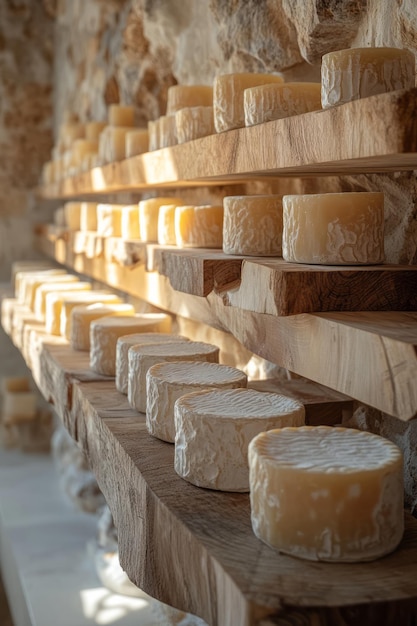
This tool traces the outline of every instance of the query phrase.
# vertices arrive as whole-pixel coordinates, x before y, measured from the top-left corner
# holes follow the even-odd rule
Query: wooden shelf
[[[114,240],[100,241],[93,235],[75,233],[62,238],[53,239],[43,235],[37,236],[37,246],[40,251],[71,269],[135,296],[184,318],[192,319],[232,334],[249,350],[304,377],[329,387],[403,420],[409,420],[417,415],[417,312],[403,312],[377,311],[304,313],[284,316],[250,310],[237,306],[230,306],[230,302],[214,289],[206,297],[175,291],[167,277],[156,271],[146,271],[146,258],[150,269],[157,267],[163,257],[160,246],[148,246],[145,251],[142,244],[129,244],[125,247]],[[225,278],[214,270],[216,263],[211,264],[212,282],[219,281],[223,286],[238,281],[242,260],[235,259]],[[276,290],[273,282],[270,301],[273,308]],[[199,288],[206,289],[203,278]],[[404,270],[406,279],[409,275],[408,270]]]
[[[329,109],[274,121],[247,128],[234,130],[206,137],[180,145],[148,153],[104,166],[39,189],[39,195],[44,198],[61,198],[121,191],[165,187],[187,187],[204,184],[236,183],[266,176],[292,176],[333,175],[417,169],[417,89],[392,92],[362,99]]]
[[[197,488],[178,477],[173,468],[174,447],[147,435],[144,415],[129,408],[126,398],[115,389],[114,380],[97,375],[89,370],[88,353],[73,352],[64,340],[49,336],[40,328],[31,335],[30,364],[36,381],[45,398],[52,402],[71,434],[87,454],[96,477],[113,513],[118,530],[121,565],[137,585],[160,600],[200,615],[212,626],[248,626],[265,624],[264,618],[275,616],[274,624],[294,623],[346,625],[345,615],[355,615],[355,625],[409,624],[417,616],[417,521],[407,514],[405,538],[394,553],[375,562],[363,564],[328,564],[308,562],[277,553],[256,538],[251,530],[249,498],[247,494],[232,494]]]

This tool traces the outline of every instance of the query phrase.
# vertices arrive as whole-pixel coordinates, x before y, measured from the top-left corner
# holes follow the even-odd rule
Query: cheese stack
[[[158,242],[158,224],[160,207],[164,205],[173,205],[178,206],[184,203],[180,198],[170,197],[158,197],[145,200],[139,201],[139,225],[140,239],[145,242]]]
[[[260,195],[258,196],[237,196],[224,198],[223,251],[227,254],[261,256],[280,256],[282,251],[283,214],[282,207],[282,195]]]
[[[148,370],[146,380],[146,423],[148,432],[155,437],[168,442],[175,443],[174,407],[176,400],[188,393],[205,389],[233,389],[247,386],[247,377],[245,373],[233,367],[207,362],[184,361],[186,362],[176,362],[160,363],[153,366]]]
[[[128,352],[128,399],[130,406],[140,412],[146,413],[147,402],[146,395],[146,376],[148,371],[152,366],[162,362],[179,361],[205,361],[213,363],[218,363],[219,357],[219,348],[211,344],[201,342],[187,341],[167,344],[143,345],[139,344],[130,348]]]
[[[244,90],[248,88],[271,83],[283,83],[282,77],[271,74],[245,73],[219,75],[216,77],[214,83],[213,97],[214,121],[216,131],[221,132],[236,128],[240,128],[245,126],[244,96]]]
[[[175,470],[181,477],[197,486],[225,491],[248,492],[249,486],[248,448],[251,440],[260,432],[284,426],[302,426],[305,422],[305,413],[304,406],[296,400],[277,394],[260,392],[250,389],[234,389],[232,390],[209,390],[199,391],[180,397],[175,404]]]
[[[190,341],[185,337],[180,335],[152,332],[154,333],[140,333],[132,334],[120,337],[117,341],[116,350],[116,389],[127,396],[128,390],[128,374],[129,370],[128,365],[128,353],[130,348],[135,345],[142,344],[157,344],[176,343],[184,341]]]
[[[250,126],[274,120],[305,113],[321,109],[321,83],[289,83],[279,84],[275,83],[249,88],[244,91],[244,101],[245,125]]]
[[[77,305],[71,311],[70,316],[71,320],[70,325],[69,339],[71,348],[75,350],[86,351],[90,351],[90,326],[92,322],[103,317],[114,316],[131,316],[135,314],[135,310],[133,305],[125,303],[110,303],[106,304],[100,303],[93,303],[95,304]]]
[[[213,106],[194,106],[181,109],[175,113],[177,140],[179,144],[210,135],[215,134]]]
[[[258,538],[280,551],[298,557],[311,560],[342,562],[369,561],[383,556],[394,550],[402,539],[404,525],[403,494],[403,464],[401,452],[397,446],[382,437],[358,430],[324,426],[308,427],[286,428],[263,433],[254,438],[249,447],[251,515],[253,531]]]
[[[175,209],[175,226],[176,244],[180,247],[211,248],[222,248],[223,242],[223,217],[224,213],[223,206],[180,206]]]
[[[117,340],[121,337],[128,334],[156,332],[164,332],[169,333],[171,329],[171,319],[169,315],[158,313],[146,313],[132,316],[120,317],[107,317],[92,322],[90,326],[90,368],[100,374],[111,376],[115,376],[116,368],[116,348]]]
[[[326,54],[322,57],[321,76],[321,98],[323,108],[339,105],[357,99],[401,89],[412,89],[415,85],[415,55],[406,49],[374,47],[372,48],[355,48],[344,50],[340,50]]]
[[[379,264],[384,261],[384,193],[372,192],[351,192],[347,193],[337,193],[293,196],[283,196],[283,256],[286,261],[315,264],[348,265]]]

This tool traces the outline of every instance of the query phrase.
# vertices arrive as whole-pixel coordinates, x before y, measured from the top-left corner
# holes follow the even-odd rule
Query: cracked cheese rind
[[[274,393],[264,393],[249,389],[201,391],[183,396],[175,402],[175,470],[184,479],[198,486],[224,491],[248,492],[249,487],[248,446],[253,437],[263,431],[289,425],[300,426],[305,423],[305,413],[304,406],[296,400]]]
[[[213,106],[196,106],[194,107],[188,107],[178,110],[175,115],[176,123],[177,140],[179,144],[210,135],[215,134]]]
[[[274,120],[301,114],[321,109],[321,83],[289,83],[279,84],[275,83],[248,88],[244,92],[245,125],[250,126]]]
[[[259,434],[251,443],[249,449],[251,514],[253,531],[258,538],[282,552],[310,560],[341,562],[371,561],[394,550],[402,539],[404,524],[403,497],[403,464],[401,452],[395,444],[377,435],[352,429],[324,426],[287,428]]]

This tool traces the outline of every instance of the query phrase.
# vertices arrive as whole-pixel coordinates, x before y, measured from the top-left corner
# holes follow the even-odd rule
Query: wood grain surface
[[[257,539],[251,530],[249,498],[247,494],[224,493],[198,488],[182,480],[173,469],[174,447],[147,434],[144,416],[130,408],[125,397],[116,391],[113,379],[101,380],[87,379],[88,355],[71,351],[66,345],[56,346],[44,343],[38,384],[43,394],[54,403],[67,428],[86,453],[114,516],[118,532],[121,563],[132,580],[147,592],[165,602],[200,615],[212,626],[241,626],[287,624],[316,626],[343,625],[412,624],[417,615],[417,520],[406,514],[406,530],[403,541],[394,553],[375,562],[362,564],[325,564],[305,561],[280,554]],[[384,621],[387,615],[404,621]]]
[[[332,108],[269,122],[252,127],[228,131],[103,166],[40,189],[38,194],[45,198],[67,197],[132,189],[143,189],[155,187],[177,187],[203,184],[236,183],[255,177],[286,175],[324,175],[417,169],[417,89],[391,92],[358,100]]]

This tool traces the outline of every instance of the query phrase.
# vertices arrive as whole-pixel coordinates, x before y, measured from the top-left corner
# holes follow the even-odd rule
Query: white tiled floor
[[[0,561],[11,610],[16,626],[85,626],[112,624],[116,626],[162,626],[162,622],[146,595],[141,598],[134,598],[113,594],[101,585],[86,547],[96,536],[96,516],[75,511],[60,490],[58,476],[51,458],[43,455],[29,455],[14,451],[0,450]]]

